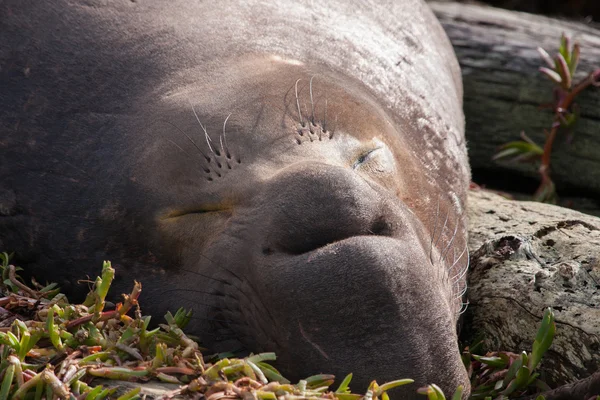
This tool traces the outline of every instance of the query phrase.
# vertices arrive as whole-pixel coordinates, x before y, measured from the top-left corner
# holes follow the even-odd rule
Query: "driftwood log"
[[[600,364],[600,218],[556,206],[531,202],[510,201],[489,192],[472,191],[469,198],[471,270],[469,277],[469,308],[465,323],[474,336],[482,335],[486,349],[513,351],[530,350],[545,309],[552,306],[558,323],[555,339],[543,362],[542,368],[548,381],[554,385],[581,379],[599,370]]]
[[[557,52],[560,37],[563,31],[581,44],[581,60],[576,81],[600,66],[600,26],[566,21],[483,6],[435,1],[429,3],[440,20],[452,42],[462,68],[465,98],[466,131],[474,180],[499,189],[532,193],[537,188],[538,168],[531,164],[509,164],[492,162],[491,157],[500,145],[519,138],[521,130],[542,146],[545,140],[544,130],[550,130],[553,115],[550,110],[540,109],[540,105],[550,103],[552,99],[552,83],[537,70],[543,64],[536,49],[539,45],[552,55]],[[600,207],[600,88],[593,88],[583,93],[577,102],[580,107],[581,115],[570,144],[566,144],[564,136],[558,138],[552,157],[552,176],[562,197],[583,197],[589,199],[587,203],[579,205],[583,210],[599,213]]]

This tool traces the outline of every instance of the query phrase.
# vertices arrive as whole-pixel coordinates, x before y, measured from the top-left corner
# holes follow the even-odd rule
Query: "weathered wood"
[[[492,193],[472,191],[469,195],[469,221],[471,265],[469,277],[469,307],[465,324],[476,335],[481,335],[488,350],[530,351],[544,311],[548,306],[554,309],[557,327],[555,339],[543,362],[542,368],[551,384],[557,385],[581,379],[599,370],[600,364],[600,228],[600,219],[571,210],[547,204],[506,200]]]
[[[538,72],[538,68],[542,63],[536,49],[540,45],[552,54],[557,51],[560,35],[564,32],[581,43],[582,57],[577,78],[582,78],[595,68],[600,67],[600,29],[593,26],[482,6],[443,2],[430,2],[431,6],[443,25],[453,44],[462,68],[465,94],[466,129],[471,163],[475,178],[482,177],[490,178],[513,172],[537,179],[537,168],[529,164],[511,165],[494,163],[490,159],[497,147],[509,141],[519,139],[520,132],[524,131],[540,145],[544,144],[544,130],[549,129],[552,121],[551,110],[540,110],[540,104],[549,103],[552,98],[552,83]],[[600,198],[600,88],[594,88],[583,93],[578,102],[581,110],[581,118],[571,145],[565,145],[565,137],[559,137],[552,157],[552,176],[560,192]],[[527,183],[532,187],[521,188],[532,193],[538,185],[535,181]],[[518,189],[506,178],[505,188]]]

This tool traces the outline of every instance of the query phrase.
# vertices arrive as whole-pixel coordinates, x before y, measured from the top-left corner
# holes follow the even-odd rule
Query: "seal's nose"
[[[393,218],[394,213],[389,212],[389,200],[383,190],[379,190],[376,184],[370,183],[350,169],[318,163],[299,163],[283,171],[272,179],[268,187],[270,228],[267,237],[269,242],[267,246],[274,250],[296,255],[311,251],[331,243],[355,236],[372,235],[390,236],[398,228],[399,222]]]

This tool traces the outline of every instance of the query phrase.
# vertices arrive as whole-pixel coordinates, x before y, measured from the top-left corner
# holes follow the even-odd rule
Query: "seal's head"
[[[113,289],[126,291],[134,278],[143,281],[144,311],[159,314],[182,305],[195,311],[189,329],[213,350],[276,351],[281,372],[295,380],[316,373],[355,374],[353,390],[363,391],[371,380],[416,379],[416,384],[393,391],[411,399],[418,385],[437,383],[448,393],[468,381],[460,359],[455,328],[461,305],[467,261],[464,204],[469,177],[464,140],[459,70],[448,40],[424,3],[416,0],[363,3],[344,0],[312,1],[225,1],[216,8],[209,2],[170,1],[116,2],[90,7],[88,2],[8,0],[0,5],[3,21],[0,42],[11,51],[0,51],[0,84],[11,95],[0,97],[0,123],[5,134],[0,143],[7,150],[0,159],[0,183],[11,205],[0,220],[0,245],[15,250],[28,269],[67,288],[78,278],[95,275],[100,261],[109,258],[118,269]]]
[[[436,383],[449,390],[467,381],[459,354],[455,326],[460,307],[467,258],[463,217],[452,198],[428,183],[422,161],[410,142],[420,135],[417,124],[387,113],[360,83],[319,68],[260,57],[239,60],[226,72],[227,80],[210,79],[199,91],[196,83],[170,96],[153,109],[144,130],[154,145],[138,157],[134,174],[138,188],[147,187],[138,197],[151,198],[160,235],[155,242],[168,243],[169,255],[180,266],[169,274],[169,296],[163,296],[164,306],[173,308],[174,299],[193,309],[197,317],[191,327],[210,348],[224,350],[239,346],[251,351],[274,351],[279,355],[277,365],[294,380],[324,371],[341,376],[354,371],[357,388],[365,388],[372,379],[382,382],[409,376],[420,385]],[[417,387],[409,387],[404,393],[414,392]]]

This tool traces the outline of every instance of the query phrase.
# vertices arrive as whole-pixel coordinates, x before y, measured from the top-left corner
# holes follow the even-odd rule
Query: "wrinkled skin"
[[[323,371],[341,376],[354,371],[353,390],[362,391],[373,378],[381,382],[410,376],[416,383],[390,393],[397,398],[413,398],[416,387],[435,382],[449,392],[468,381],[460,360],[455,327],[461,307],[467,261],[464,206],[469,177],[464,140],[460,75],[449,41],[424,3],[414,0],[350,4],[346,1],[304,2],[221,2],[157,1],[51,1],[4,0],[0,5],[0,249],[16,251],[16,262],[42,279],[54,280],[74,296],[88,290],[76,281],[99,272],[101,260],[110,259],[118,270],[114,291],[128,291],[134,278],[142,281],[144,312],[157,314],[183,306],[195,310],[189,329],[213,350],[276,351],[279,369],[292,380]]]

